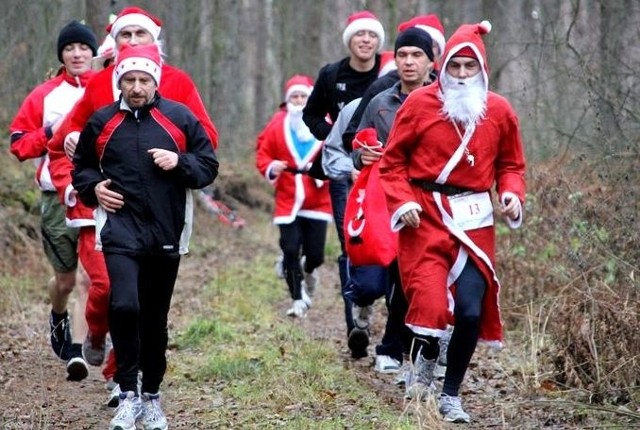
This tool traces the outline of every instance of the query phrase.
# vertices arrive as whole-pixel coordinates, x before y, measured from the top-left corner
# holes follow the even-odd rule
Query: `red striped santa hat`
[[[347,20],[347,25],[343,32],[343,42],[346,47],[349,48],[351,38],[358,32],[364,30],[373,32],[378,36],[379,42],[377,50],[379,52],[383,47],[385,39],[385,33],[382,24],[374,14],[366,10],[364,11],[356,12],[349,16]]]
[[[135,25],[142,27],[148,31],[153,37],[154,41],[157,41],[161,31],[162,21],[139,7],[132,6],[125,8],[119,13],[114,21],[105,30],[115,39],[118,33],[126,26]]]
[[[152,76],[158,87],[160,84],[162,66],[162,61],[158,46],[153,44],[131,46],[125,43],[119,52],[116,65],[113,73],[118,86],[120,86],[120,81],[125,74],[130,71],[138,71],[145,72]]]

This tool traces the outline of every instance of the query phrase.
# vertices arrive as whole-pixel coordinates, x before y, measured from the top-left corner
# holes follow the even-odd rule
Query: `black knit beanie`
[[[394,51],[394,56],[396,55],[399,48],[409,46],[417,47],[423,50],[430,60],[434,62],[433,43],[431,36],[425,31],[415,27],[410,27],[398,35],[396,39]]]
[[[65,46],[72,43],[83,43],[90,47],[94,56],[97,54],[98,44],[94,32],[87,26],[75,20],[73,20],[60,30],[57,42],[57,52],[58,58],[61,63],[63,62],[62,53]]]

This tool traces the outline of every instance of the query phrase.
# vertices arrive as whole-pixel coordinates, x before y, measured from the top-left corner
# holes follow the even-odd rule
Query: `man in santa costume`
[[[413,398],[423,399],[433,390],[433,371],[438,353],[438,339],[443,336],[449,323],[455,326],[448,349],[448,363],[442,392],[438,399],[440,412],[447,422],[470,422],[470,417],[462,408],[459,390],[478,340],[500,348],[502,344],[502,327],[498,298],[500,286],[495,269],[494,185],[501,214],[512,229],[522,224],[525,192],[525,162],[517,115],[506,99],[488,90],[488,73],[487,58],[482,36],[490,31],[491,25],[485,21],[480,24],[462,25],[447,41],[438,82],[411,93],[397,114],[380,167],[381,179],[390,211],[392,228],[400,230],[398,259],[402,282],[409,306],[405,322],[414,334],[412,353],[413,370],[409,379],[407,392]]]
[[[273,222],[280,228],[280,245],[283,255],[283,271],[293,302],[286,314],[292,317],[303,317],[308,309],[318,281],[315,271],[324,261],[324,251],[328,222],[333,218],[327,181],[315,179],[308,175],[308,170],[313,159],[321,149],[323,143],[316,139],[302,119],[302,111],[313,88],[313,83],[310,77],[295,74],[285,85],[285,101],[282,107],[272,118],[257,138],[256,159],[256,166],[260,172],[275,188],[275,205]],[[301,266],[301,255],[305,257]]]
[[[109,291],[109,282],[102,254],[95,250],[95,223],[92,210],[83,205],[76,197],[76,192],[71,183],[72,159],[80,132],[92,114],[99,109],[118,100],[121,92],[117,85],[115,64],[112,64],[99,72],[88,82],[84,94],[53,135],[48,145],[52,180],[60,198],[67,207],[67,224],[74,227],[80,227],[80,244],[79,251],[82,261],[87,261],[86,267],[91,283],[86,309],[86,317],[89,328],[89,332],[83,346],[83,355],[90,365],[101,366],[105,356],[105,339],[109,329],[107,315]],[[107,34],[115,40],[115,48],[112,52],[116,58],[123,45],[137,46],[154,43],[161,47],[160,35],[162,28],[162,21],[139,7],[125,7],[106,28]],[[217,131],[209,116],[193,81],[185,72],[162,61],[161,68],[163,79],[158,91],[165,98],[183,103],[194,113],[203,126],[214,148],[217,148],[218,136]],[[103,373],[108,382],[115,372],[115,359],[111,353]],[[119,392],[118,386],[113,386],[113,392],[109,400],[109,406],[116,406]]]

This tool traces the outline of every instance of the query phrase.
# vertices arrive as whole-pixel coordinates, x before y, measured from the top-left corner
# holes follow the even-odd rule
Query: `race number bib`
[[[485,191],[480,193],[464,194],[449,197],[449,202],[455,224],[462,230],[471,230],[494,225],[493,208],[489,192]]]

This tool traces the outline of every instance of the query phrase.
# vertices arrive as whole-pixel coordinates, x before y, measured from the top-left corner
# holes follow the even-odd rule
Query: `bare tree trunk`
[[[213,74],[214,61],[213,50],[213,4],[208,0],[200,0],[200,8],[198,12],[199,44],[199,52],[202,57],[199,63],[201,67],[199,67],[197,76],[200,83],[199,89],[202,94],[211,94],[212,86],[211,78]],[[212,101],[208,97],[205,102],[208,106]]]
[[[112,8],[115,2],[102,0],[85,0],[86,17],[87,17],[86,23],[93,29],[97,37],[98,43],[101,43],[107,33],[105,29],[108,24],[108,18],[109,14],[114,12]]]
[[[547,155],[566,149],[612,154],[640,144],[635,136],[640,135],[640,98],[636,82],[640,61],[640,52],[633,42],[639,39],[640,2],[633,0],[606,1],[602,0],[485,0],[478,2],[458,0],[223,0],[137,0],[137,4],[164,20],[162,35],[168,62],[188,72],[200,90],[202,98],[220,132],[222,147],[228,157],[245,156],[258,132],[281,100],[284,81],[295,72],[316,78],[320,67],[348,55],[341,38],[347,16],[356,10],[370,9],[382,21],[387,35],[385,49],[392,49],[399,23],[417,15],[436,13],[440,18],[449,37],[460,24],[489,19],[495,27],[485,38],[488,48],[492,88],[508,98],[520,114],[529,152]],[[27,92],[60,66],[55,54],[55,40],[62,25],[72,19],[85,19],[102,41],[110,7],[116,12],[132,2],[122,0],[60,0],[41,2],[3,0],[3,13],[0,17],[0,36],[4,42],[0,47],[0,98],[6,102],[0,108],[0,122],[8,122]]]
[[[620,65],[618,60],[623,58],[618,51],[618,46],[617,42],[620,38],[617,28],[625,28],[629,23],[626,12],[630,4],[622,5],[606,1],[598,0],[600,15],[600,35],[599,42],[600,78],[593,81],[596,89],[596,108],[598,127],[602,132],[604,146],[610,154],[626,145],[616,112],[620,112],[618,104],[623,98],[619,79],[609,79],[608,77],[616,76]]]
[[[257,36],[255,42],[258,51],[256,56],[257,62],[256,72],[254,82],[255,103],[254,106],[254,121],[253,126],[255,130],[259,130],[265,123],[268,117],[273,113],[274,107],[273,99],[278,100],[279,91],[274,93],[273,89],[278,89],[280,85],[282,74],[282,70],[276,68],[275,63],[273,46],[277,42],[274,38],[273,0],[264,0],[259,8],[256,8],[261,19],[257,19]]]

